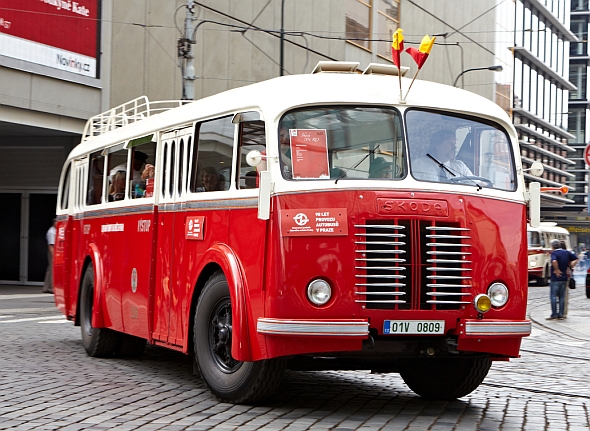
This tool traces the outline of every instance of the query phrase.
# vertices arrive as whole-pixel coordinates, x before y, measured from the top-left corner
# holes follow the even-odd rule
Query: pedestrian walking
[[[567,274],[568,268],[573,268],[578,260],[577,256],[573,253],[567,250],[561,245],[559,240],[553,239],[550,244],[553,250],[551,254],[551,269],[550,288],[551,316],[546,320],[565,319],[565,301],[568,276]]]
[[[46,234],[46,238],[48,247],[48,265],[46,271],[42,293],[53,293],[53,270],[52,272],[53,262],[54,248],[56,233],[56,219],[54,218],[51,226],[48,230]]]

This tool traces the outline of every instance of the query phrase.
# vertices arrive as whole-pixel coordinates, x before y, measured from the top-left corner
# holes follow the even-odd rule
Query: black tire
[[[586,294],[587,298],[590,298],[590,287],[586,287]]]
[[[117,333],[117,344],[115,350],[115,355],[120,357],[124,357],[133,358],[138,357],[143,354],[146,346],[146,340],[132,335],[121,333]]]
[[[230,295],[227,281],[222,271],[218,271],[207,281],[200,295],[194,319],[194,342],[196,359],[201,376],[212,393],[221,401],[233,403],[252,403],[271,396],[276,390],[282,378],[286,363],[284,359],[275,359],[252,362],[243,362],[235,360],[231,355],[232,328],[231,323],[232,316]]]
[[[468,395],[478,387],[486,377],[491,365],[490,357],[485,357],[469,358],[424,358],[401,361],[399,369],[400,375],[408,387],[417,394],[424,398],[438,400],[450,400]]]
[[[540,277],[539,280],[539,284],[542,286],[547,286],[549,283],[550,271],[549,267],[546,267],[545,270],[545,275]]]
[[[82,340],[85,349],[88,355],[92,357],[110,357],[115,353],[118,337],[118,333],[112,330],[105,328],[93,328],[91,322],[94,297],[94,273],[93,269],[90,265],[86,270],[82,282],[80,304],[80,321]]]

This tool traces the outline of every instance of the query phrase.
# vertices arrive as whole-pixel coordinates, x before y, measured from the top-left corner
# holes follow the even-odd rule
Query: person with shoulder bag
[[[550,297],[552,314],[546,320],[553,320],[557,319],[561,320],[565,319],[565,310],[566,286],[568,282],[568,268],[572,268],[577,262],[577,256],[562,247],[559,240],[555,239],[550,242],[553,251],[551,254],[551,269],[550,292]],[[571,280],[575,282],[573,278]]]

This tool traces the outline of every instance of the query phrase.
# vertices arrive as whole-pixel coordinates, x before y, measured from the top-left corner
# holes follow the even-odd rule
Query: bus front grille
[[[377,221],[368,221],[362,225],[355,225],[355,290],[356,302],[361,303],[368,309],[417,310],[454,310],[472,302],[472,273],[470,230],[457,224],[432,221],[404,220],[396,220],[391,222]]]

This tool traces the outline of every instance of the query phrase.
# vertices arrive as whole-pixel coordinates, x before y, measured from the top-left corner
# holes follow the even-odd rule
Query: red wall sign
[[[289,129],[290,139],[292,163],[293,178],[298,179],[330,178],[329,169],[327,142],[326,133],[326,129]]]
[[[281,230],[282,236],[340,236],[348,234],[347,216],[347,212],[346,208],[333,208],[329,209],[310,209],[280,210]]]
[[[0,55],[14,58],[87,76],[96,77],[96,63],[99,46],[99,16],[100,0],[81,0],[77,1],[63,0],[2,0],[2,8],[0,8]]]
[[[192,216],[186,218],[185,229],[185,238],[189,240],[204,240],[204,230],[205,216]]]

